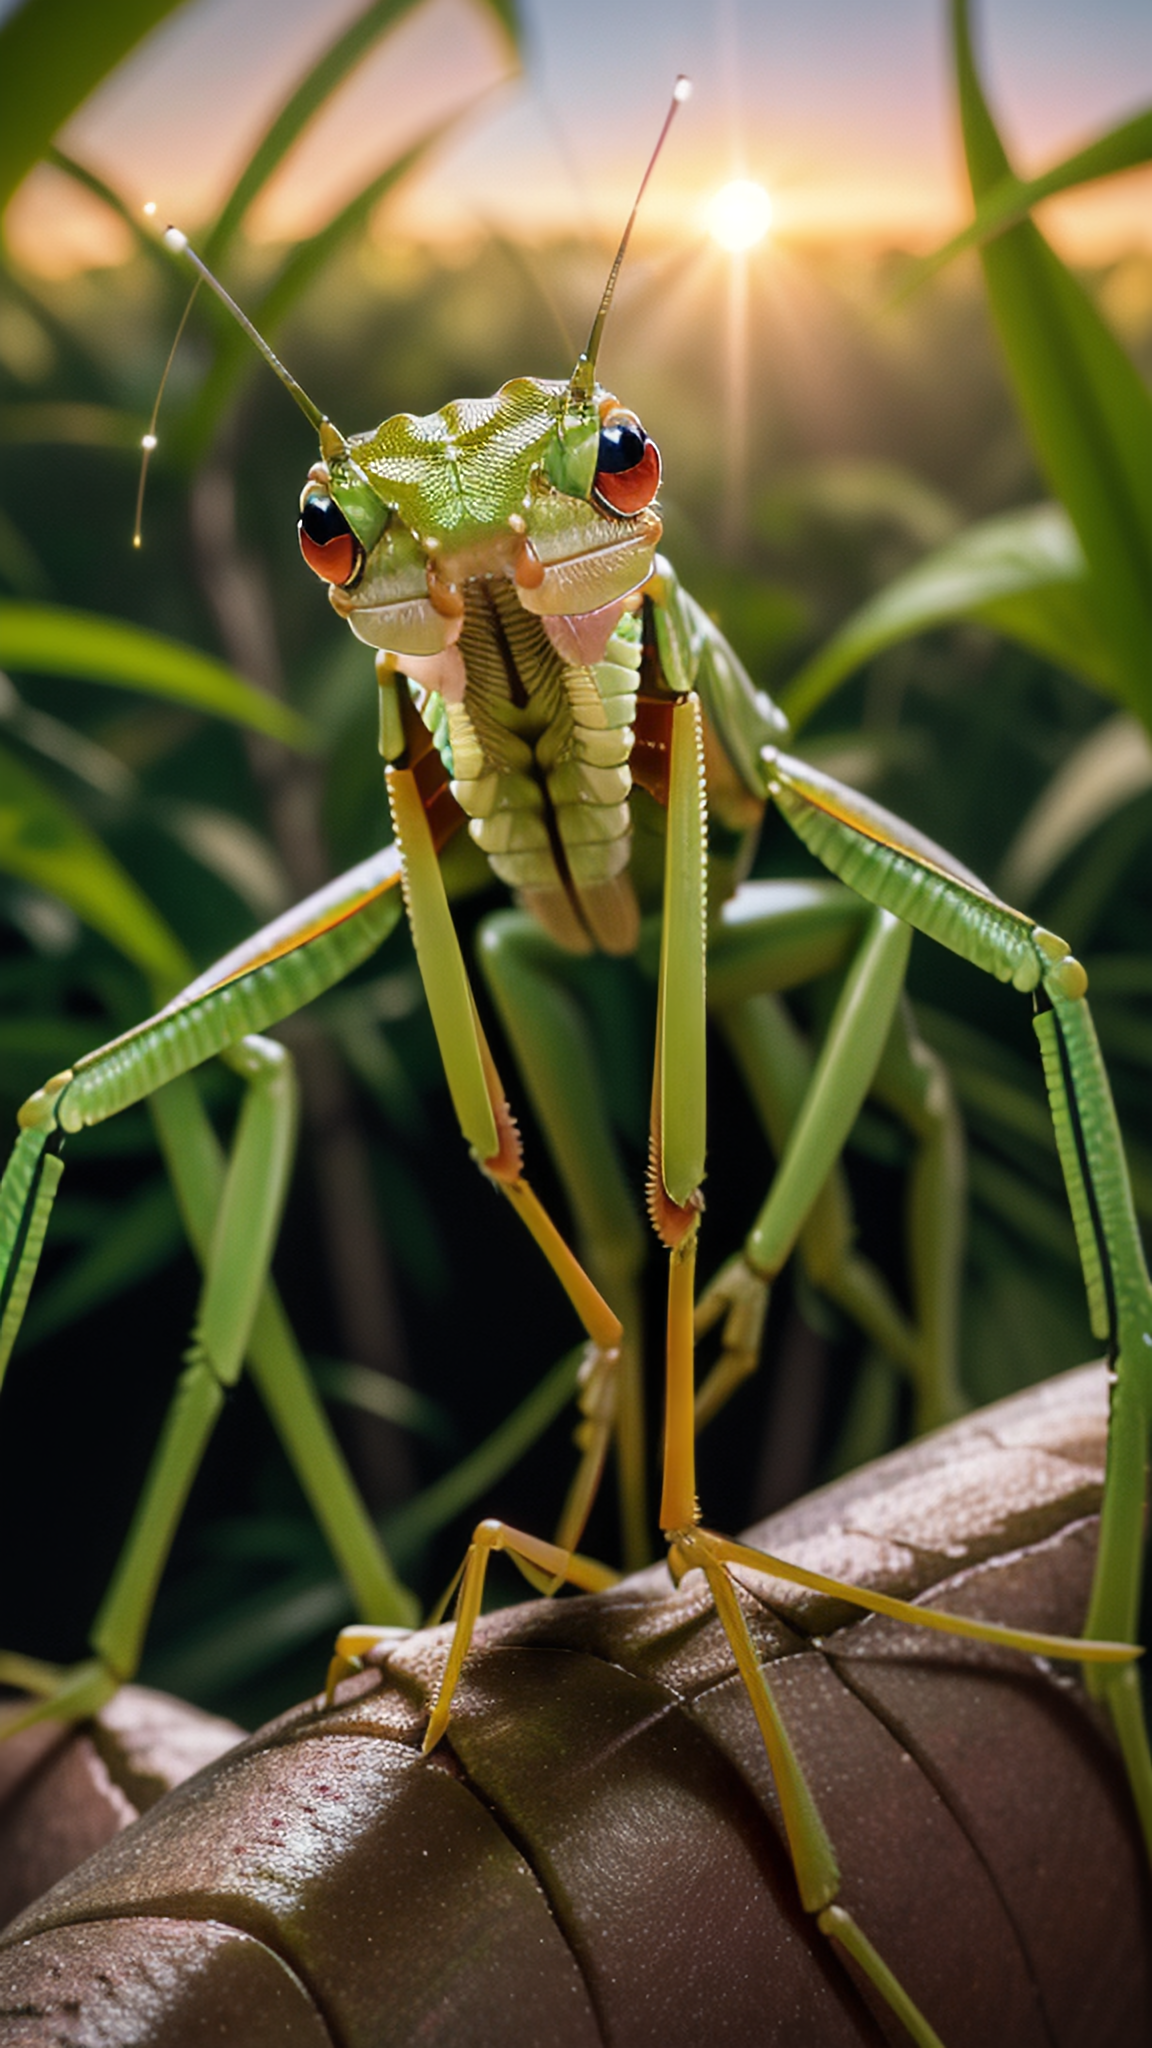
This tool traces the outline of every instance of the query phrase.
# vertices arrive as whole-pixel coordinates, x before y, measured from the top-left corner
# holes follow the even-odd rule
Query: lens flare
[[[729,183],[719,190],[709,204],[708,217],[709,232],[718,244],[732,254],[747,250],[763,239],[774,222],[772,198],[762,185],[750,180],[740,179]]]

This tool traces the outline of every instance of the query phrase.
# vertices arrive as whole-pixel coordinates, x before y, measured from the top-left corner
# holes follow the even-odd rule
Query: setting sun
[[[707,217],[710,234],[720,246],[733,253],[747,250],[764,238],[773,223],[773,203],[770,195],[761,184],[741,178],[729,183],[719,190],[709,204]]]

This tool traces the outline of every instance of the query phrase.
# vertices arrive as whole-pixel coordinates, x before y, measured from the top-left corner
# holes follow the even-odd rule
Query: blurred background
[[[941,0],[693,0],[562,8],[541,0],[103,0],[28,0],[0,9],[0,197],[7,199],[0,315],[0,1108],[5,1119],[45,1077],[141,1017],[217,954],[387,837],[371,665],[301,566],[293,528],[313,436],[256,356],[202,293],[171,368],[136,551],[132,544],[141,442],[188,290],[155,230],[171,219],[187,230],[311,395],[346,431],[573,365],[678,71],[695,81],[651,186],[608,327],[600,371],[663,448],[665,551],[799,729],[798,750],[881,798],[1069,941],[1088,966],[1143,1218],[1152,1216],[1152,745],[1152,403],[1152,18],[1133,0],[982,0],[967,65],[964,9]],[[396,1567],[427,1603],[452,1573],[479,1510],[547,1531],[570,1473],[569,1312],[460,1144],[405,932],[349,982],[285,1027],[305,1088],[301,1156],[275,1274]],[[80,1656],[188,1341],[198,1281],[143,1106],[72,1142],[43,1268],[5,1388],[0,1448],[0,1644],[62,1662]],[[922,1033],[948,1061],[970,1139],[970,1201],[961,1360],[967,1397],[985,1402],[1093,1353],[1026,1002],[917,938],[910,977]],[[248,1385],[231,1400],[185,1516],[150,1635],[144,1676],[251,1722],[314,1687],[349,1601]],[[711,1519],[736,1528],[909,1428],[900,1381],[801,1275],[776,1288],[762,1370],[703,1440],[701,1484]],[[772,1170],[720,1045],[715,1048],[704,1273],[736,1248]],[[642,1182],[652,1021],[648,986],[626,964],[588,982],[620,1139]],[[907,1135],[869,1105],[847,1159],[862,1243],[905,1297],[901,1221]],[[525,1127],[529,1170],[558,1213],[564,1205],[505,1052],[498,1054]],[[465,934],[500,897],[464,859],[451,867]],[[758,872],[808,871],[784,826],[767,826]],[[201,1092],[226,1135],[237,1091],[213,1068]],[[795,1015],[817,1033],[835,990],[799,995]],[[587,1547],[613,1557],[616,1519],[606,1497]],[[927,260],[974,218],[978,227],[952,261]]]

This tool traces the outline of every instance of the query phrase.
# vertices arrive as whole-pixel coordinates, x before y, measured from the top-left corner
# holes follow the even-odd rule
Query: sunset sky
[[[760,178],[773,192],[782,234],[927,247],[962,219],[963,198],[951,112],[945,0],[607,0],[522,0],[528,32],[525,74],[517,78],[491,21],[471,0],[432,0],[368,61],[297,150],[250,224],[269,237],[314,227],[381,162],[443,117],[476,101],[464,127],[394,204],[389,224],[445,237],[466,237],[491,222],[525,235],[590,224],[606,234],[625,213],[678,70],[696,85],[645,209],[650,230],[695,229],[709,195],[736,173]],[[162,214],[192,228],[213,211],[263,125],[311,58],[357,10],[357,0],[189,0],[83,108],[61,139],[136,204],[153,198]],[[986,80],[1020,167],[1037,170],[1152,98],[1152,10],[1145,0],[983,0],[977,12]],[[125,252],[123,230],[76,199],[60,175],[41,169],[14,202],[7,226],[17,253],[57,273]],[[1055,205],[1049,224],[1071,254],[1107,256],[1138,243],[1152,248],[1152,181],[1144,172]]]

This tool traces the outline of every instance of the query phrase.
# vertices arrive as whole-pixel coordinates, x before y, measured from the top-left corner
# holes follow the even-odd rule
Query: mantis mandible
[[[615,1576],[576,1549],[613,1439],[636,1544],[643,1503],[634,1221],[585,1051],[555,1003],[559,955],[636,950],[647,905],[661,905],[648,1208],[669,1259],[663,1489],[659,1516],[674,1580],[702,1571],[744,1680],[779,1790],[802,1901],[923,2044],[938,2038],[842,1905],[835,1854],[753,1649],[735,1573],[788,1577],[906,1621],[1085,1665],[1113,1713],[1147,1834],[1152,1835],[1152,1779],[1133,1660],[1152,1371],[1152,1302],[1114,1113],[1085,998],[1087,978],[1062,941],[1005,903],[914,828],[784,752],[787,724],[658,552],[660,453],[638,419],[596,380],[598,351],[634,208],[584,352],[567,380],[514,379],[494,394],[346,438],[303,392],[174,229],[167,236],[246,328],[317,431],[320,449],[301,496],[300,547],[337,611],[376,655],[381,737],[394,843],[219,961],[155,1017],[50,1080],[21,1110],[18,1145],[0,1192],[0,1250],[5,1262],[0,1358],[15,1340],[62,1169],[62,1138],[149,1096],[204,1279],[192,1347],[127,1543],[91,1633],[92,1662],[60,1676],[8,1658],[0,1668],[44,1695],[12,1723],[87,1712],[135,1670],[160,1574],[202,1450],[246,1356],[366,1617],[339,1638],[334,1674],[352,1668],[386,1626],[413,1620],[332,1442],[267,1278],[291,1157],[295,1101],[288,1055],[260,1033],[359,965],[407,913],[456,1115],[473,1157],[520,1217],[559,1279],[585,1332],[578,1469],[553,1541],[484,1521],[462,1567],[455,1633],[424,1746],[443,1737],[494,1548],[505,1550],[536,1586],[605,1587]],[[911,1375],[923,1426],[955,1406],[950,1305],[955,1289],[954,1121],[944,1075],[918,1039],[901,997],[913,927],[1033,998],[1049,1098],[1097,1335],[1108,1342],[1116,1373],[1101,1550],[1084,1641],[977,1623],[824,1580],[702,1526],[695,1491],[695,1432],[756,1362],[769,1286],[799,1241],[828,1289]],[[481,942],[485,973],[571,1198],[583,1258],[571,1249],[533,1192],[454,929],[437,856],[464,824],[521,907],[489,923]],[[709,1004],[730,1041],[781,1163],[741,1252],[695,1300],[705,1161],[705,1034]],[[835,1165],[866,1094],[876,1086],[918,1138],[911,1318],[851,1245]],[[743,880],[751,821],[770,800],[836,880],[777,885]],[[190,1093],[189,1070],[218,1053],[250,1084],[227,1169]],[[819,1058],[807,1062],[775,994],[816,973],[842,973],[841,992]],[[719,1364],[696,1394],[694,1343],[721,1323]]]

